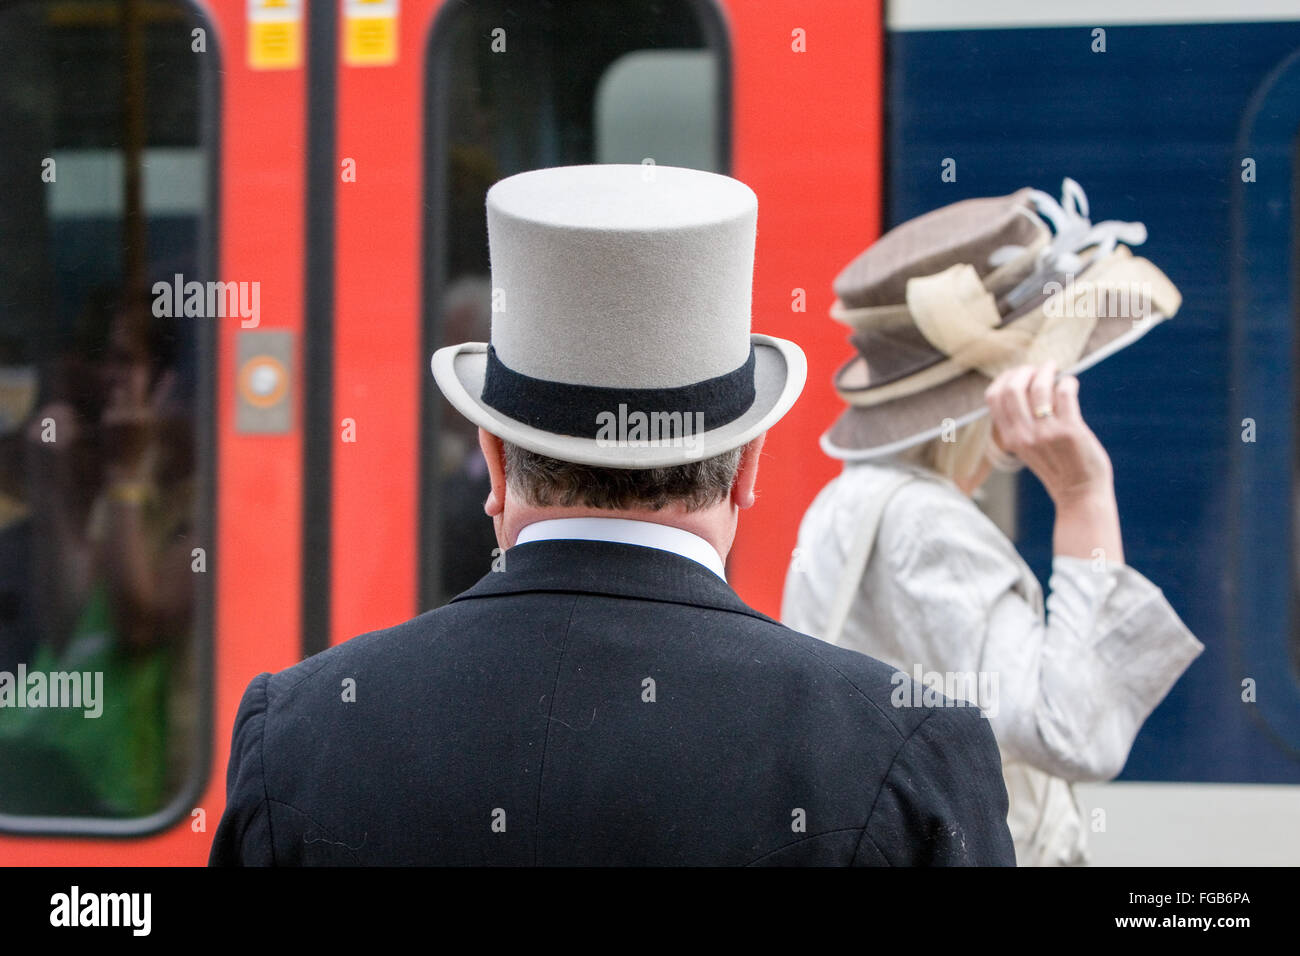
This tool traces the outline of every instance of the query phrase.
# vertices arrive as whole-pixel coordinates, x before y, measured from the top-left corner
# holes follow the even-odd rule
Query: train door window
[[[6,192],[0,207],[0,829],[24,832],[131,834],[159,829],[188,812],[207,767],[211,425],[210,328],[168,299],[179,285],[212,277],[215,32],[193,9],[177,0],[21,0],[0,8],[0,177]]]
[[[715,4],[698,0],[659,0],[633,5],[597,0],[539,0],[525,4],[496,0],[448,5],[433,27],[426,72],[425,247],[424,341],[427,354],[447,343],[488,339],[491,307],[484,199],[488,188],[501,178],[532,169],[572,164],[653,162],[723,172],[728,167],[728,57],[725,28]],[[421,601],[425,607],[441,604],[472,584],[492,566],[496,537],[483,508],[489,484],[473,427],[443,401],[426,370],[422,400]]]

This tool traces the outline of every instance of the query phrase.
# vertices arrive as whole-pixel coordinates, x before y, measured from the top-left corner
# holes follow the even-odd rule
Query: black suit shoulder
[[[484,600],[448,604],[394,626],[354,637],[277,673],[266,675],[266,695],[281,709],[301,704],[316,708],[327,703],[321,715],[343,716],[344,711],[333,707],[332,693],[342,702],[349,690],[344,681],[356,681],[360,675],[419,667],[440,652],[439,642],[446,642],[445,652],[458,655],[473,651],[464,645],[477,643]],[[898,670],[872,657],[830,644],[790,628],[754,610],[745,614],[686,606],[691,615],[708,614],[714,628],[727,634],[727,645],[745,645],[748,651],[771,655],[769,663],[781,663],[789,681],[817,680],[829,693],[860,701],[902,740],[909,735],[926,714],[921,708],[896,708],[889,702],[897,684]],[[495,617],[504,619],[526,614],[535,601],[523,595],[515,608],[507,598],[493,598]]]

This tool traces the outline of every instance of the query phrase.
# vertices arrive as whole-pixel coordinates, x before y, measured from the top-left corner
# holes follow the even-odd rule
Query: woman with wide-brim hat
[[[1142,723],[1202,649],[1156,586],[1124,561],[1111,461],[1079,412],[1077,373],[1136,340],[1179,309],[1180,294],[1158,268],[1128,251],[1147,237],[1141,223],[1090,222],[1084,192],[1067,178],[1062,204],[1035,190],[953,204],[896,227],[848,265],[836,279],[833,317],[852,327],[857,356],[836,374],[835,387],[848,406],[820,441],[826,453],[845,462],[844,471],[821,491],[804,517],[784,592],[784,624],[874,656],[899,668],[894,706],[952,706],[959,697],[982,708],[1000,744],[1009,799],[1009,823],[1020,865],[1076,865],[1086,862],[1086,828],[1070,784],[1114,778],[1121,771]],[[1037,580],[1011,542],[970,499],[992,470],[1024,467],[1040,479],[1055,504],[1054,559],[1046,603]]]

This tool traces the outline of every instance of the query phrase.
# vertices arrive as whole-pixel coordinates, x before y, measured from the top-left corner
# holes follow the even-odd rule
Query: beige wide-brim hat
[[[1131,344],[1177,312],[1182,299],[1171,281],[1148,260],[1133,256],[1127,245],[1146,241],[1141,223],[1089,222],[1083,190],[1067,178],[1062,205],[1040,192],[1023,189],[1009,196],[958,202],[898,226],[849,264],[836,280],[833,317],[855,329],[850,339],[858,354],[836,373],[833,384],[848,407],[821,438],[823,452],[845,461],[886,457],[946,434],[987,414],[984,393],[996,372],[1015,365],[1055,359],[1064,374],[1078,374]],[[1056,235],[1051,236],[1040,214],[1050,219]]]
[[[432,356],[432,374],[447,400],[470,421],[504,440],[543,455],[582,464],[637,470],[706,459],[743,445],[769,429],[792,407],[806,381],[806,357],[794,342],[750,332],[757,199],[748,186],[726,176],[676,167],[610,164],[543,169],[508,177],[488,190],[487,209],[493,301],[491,343],[473,342],[441,348]]]

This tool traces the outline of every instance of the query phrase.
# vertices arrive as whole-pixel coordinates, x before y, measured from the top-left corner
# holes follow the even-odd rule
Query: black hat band
[[[487,405],[516,421],[547,432],[580,438],[597,439],[602,428],[602,416],[619,415],[620,410],[650,414],[683,415],[703,413],[704,430],[713,430],[736,420],[752,407],[756,395],[754,377],[756,358],[752,343],[747,360],[737,369],[719,376],[684,386],[668,388],[624,388],[563,383],[536,378],[512,370],[500,361],[490,344],[488,348],[485,376],[481,399]]]

